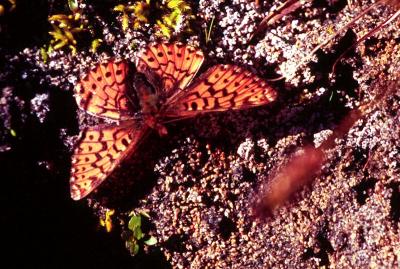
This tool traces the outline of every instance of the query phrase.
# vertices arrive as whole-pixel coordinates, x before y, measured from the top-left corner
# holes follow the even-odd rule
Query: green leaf
[[[96,52],[98,48],[101,44],[103,42],[102,39],[96,38],[98,39],[94,39],[91,44],[91,50],[94,54]]]
[[[153,236],[150,237],[150,238],[144,241],[144,245],[145,244],[149,246],[155,245],[157,243],[157,239]]]
[[[134,244],[133,249],[134,250],[130,253],[134,256],[137,255],[139,251],[139,244]]]
[[[170,9],[178,8],[182,3],[182,0],[171,0],[169,1],[168,2],[167,7]]]
[[[50,44],[48,48],[47,53],[48,54],[52,53],[54,50],[52,45]]]
[[[140,230],[141,224],[141,216],[139,215],[133,215],[129,221],[128,226],[128,227],[131,231],[135,232],[135,229],[136,231],[138,227]]]
[[[65,39],[65,37],[61,34],[63,33],[61,33],[57,31],[58,32],[52,31],[48,33],[53,37],[58,40]]]
[[[17,135],[15,130],[14,129],[10,129],[10,132],[11,136],[16,137],[16,135]]]
[[[64,40],[59,42],[55,45],[54,44],[54,49],[56,49],[56,50],[61,48],[65,46],[67,43],[68,42]]]
[[[133,256],[134,256],[138,254],[140,248],[139,243],[138,245],[136,241],[132,241],[134,242],[127,242],[127,244],[126,245],[132,257]]]
[[[150,216],[146,211],[142,210],[144,211],[140,210],[139,213],[145,217],[149,219],[150,219]]]
[[[115,11],[124,12],[125,6],[121,4],[116,6],[115,6],[113,10]]]
[[[122,27],[123,31],[126,31],[129,27],[129,17],[125,12],[122,16]]]
[[[141,227],[137,227],[133,232],[133,235],[135,239],[139,240],[143,238],[144,236],[143,231],[142,233]]]
[[[69,8],[72,12],[77,12],[79,8],[78,1],[76,0],[68,0],[68,4]]]
[[[134,255],[138,254],[140,246],[139,245],[136,241],[132,241],[130,242],[126,242],[126,246],[129,251],[131,255],[132,256],[136,256]]]
[[[48,58],[48,54],[46,48],[44,47],[43,46],[40,50],[40,52],[42,59],[44,63],[47,63]]]

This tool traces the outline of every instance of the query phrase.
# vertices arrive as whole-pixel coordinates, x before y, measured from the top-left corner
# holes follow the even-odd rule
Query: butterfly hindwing
[[[157,90],[160,95],[168,96],[179,89],[184,89],[192,80],[198,71],[204,60],[204,56],[201,50],[191,46],[182,44],[183,43],[164,43],[154,44],[147,47],[138,55],[136,63],[137,70],[145,75],[147,78]]]
[[[104,181],[121,161],[135,150],[148,129],[144,126],[133,123],[129,123],[121,126],[115,125],[104,125],[87,128],[81,132],[79,141],[76,147],[72,158],[71,177],[70,182],[71,196],[74,200],[78,200],[86,196]]]
[[[127,119],[131,117],[132,110],[129,106],[133,106],[128,99],[127,93],[128,89],[127,80],[128,66],[125,61],[110,60],[109,61],[98,65],[84,76],[82,78],[75,88],[75,96],[78,106],[82,109],[95,116],[117,120]]]
[[[233,65],[216,65],[208,70],[191,84],[187,89],[174,96],[168,101],[168,106],[165,112],[165,117],[189,117],[194,116],[200,113],[231,110],[243,109],[267,104],[275,100],[277,95],[275,91],[268,84],[251,72],[241,67]]]

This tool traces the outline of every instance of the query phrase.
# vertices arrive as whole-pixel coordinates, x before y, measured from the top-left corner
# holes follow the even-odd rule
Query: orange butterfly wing
[[[204,60],[204,56],[201,50],[178,42],[179,43],[165,43],[150,45],[138,55],[136,63],[137,70],[145,75],[148,80],[156,89],[160,96],[170,96],[174,91],[171,90],[184,89],[190,83],[198,71]]]
[[[231,65],[216,65],[208,70],[191,84],[188,89],[180,92],[173,96],[168,100],[164,114],[167,117],[189,117],[194,116],[200,113],[243,109],[268,104],[276,99],[277,93],[265,82],[251,72],[237,66]]]
[[[72,159],[72,163],[70,185],[71,195],[72,199],[77,200],[81,199],[86,196],[96,188],[109,176],[116,166],[120,164],[122,160],[133,152],[142,140],[148,130],[148,128],[135,122],[130,122],[124,125],[106,126],[100,126],[88,128],[82,131],[80,135],[80,140],[78,145],[75,149]]]
[[[82,109],[95,116],[117,120],[127,119],[131,118],[132,105],[127,96],[128,87],[127,80],[128,65],[123,61],[111,60],[108,62],[99,64],[81,79],[75,88],[75,96],[78,106]]]
[[[133,119],[133,104],[128,97],[128,82],[127,78],[128,66],[126,62],[115,60],[110,60],[107,62],[99,64],[84,76],[80,81],[75,88],[75,96],[78,106],[82,109],[95,116],[115,120],[121,121],[121,125],[103,125],[87,128],[81,132],[79,142],[75,148],[72,160],[70,184],[71,196],[74,200],[78,200],[86,196],[102,183],[113,170],[123,159],[134,151],[148,130],[148,127]]]

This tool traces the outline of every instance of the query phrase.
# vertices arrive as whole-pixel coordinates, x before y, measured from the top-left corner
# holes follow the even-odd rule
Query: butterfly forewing
[[[180,43],[173,43],[171,44],[165,43],[149,45],[148,47],[138,54],[136,65],[138,71],[144,74],[157,90],[160,95],[168,96],[178,89],[184,89],[190,83],[202,64],[204,57],[202,51],[191,46]]]
[[[82,78],[75,88],[75,96],[78,106],[82,109],[95,116],[117,120],[129,119],[132,115],[132,104],[129,100],[127,95],[128,91],[127,76],[128,68],[127,64],[123,61],[110,60],[109,62],[99,64],[92,70]]]
[[[138,123],[130,123],[123,126],[114,125],[112,126],[100,126],[88,128],[81,132],[79,142],[76,147],[72,158],[71,177],[70,182],[71,192],[71,196],[74,200],[78,200],[86,196],[105,180],[106,178],[123,159],[135,150],[148,128]]]
[[[194,116],[200,113],[231,110],[243,109],[267,104],[275,100],[277,95],[275,91],[262,80],[251,72],[237,66],[231,65],[216,65],[205,72],[202,76],[197,79],[189,86],[187,90],[183,91],[172,98],[168,102],[167,107],[164,113],[166,117],[187,117]]]

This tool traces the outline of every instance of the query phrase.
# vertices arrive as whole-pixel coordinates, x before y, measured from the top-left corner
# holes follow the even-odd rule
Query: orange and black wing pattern
[[[128,66],[125,61],[111,60],[109,61],[98,65],[84,76],[76,86],[75,89],[75,97],[79,108],[86,111],[90,114],[100,117],[116,120],[122,120],[131,118],[132,106],[128,98],[128,87],[127,80]]]
[[[216,65],[208,70],[191,84],[187,89],[179,93],[167,101],[167,107],[164,113],[166,117],[190,117],[201,113],[221,111],[244,109],[264,105],[276,100],[277,92],[264,81],[251,72],[241,67],[233,65]]]
[[[178,43],[163,43],[150,45],[140,52],[137,58],[136,65],[138,71],[144,74],[149,81],[156,89],[160,95],[169,96],[179,89],[181,90],[186,88],[198,71],[202,64],[204,59],[204,56],[201,50],[194,47],[177,42]]]
[[[134,152],[148,129],[142,125],[136,124],[128,124],[125,126],[98,126],[85,129],[81,132],[79,141],[72,157],[72,163],[70,183],[71,197],[75,200],[79,200],[86,196],[96,188],[109,176],[116,166],[120,164],[123,159]]]
[[[111,60],[99,64],[85,75],[79,82],[75,88],[75,97],[79,108],[97,117],[119,121],[119,124],[109,125],[101,125],[84,129],[81,133],[73,154],[72,159],[70,184],[71,196],[74,200],[78,200],[86,196],[101,184],[121,162],[125,157],[133,153],[139,143],[143,138],[148,128],[138,121],[133,119],[133,104],[129,101],[127,76],[128,74],[128,66],[125,61]]]

